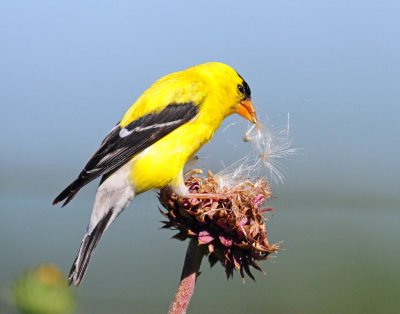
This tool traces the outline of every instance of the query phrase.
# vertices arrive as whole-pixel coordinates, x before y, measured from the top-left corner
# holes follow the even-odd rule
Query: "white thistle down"
[[[252,125],[246,132],[243,141],[252,143],[252,148],[250,153],[244,157],[228,166],[215,175],[218,179],[220,187],[232,187],[237,184],[245,178],[251,178],[267,176],[268,178],[276,183],[283,183],[286,169],[281,160],[296,154],[299,149],[295,148],[291,148],[292,144],[292,140],[290,136],[289,114],[288,113],[287,124],[284,129],[271,130],[259,122]]]

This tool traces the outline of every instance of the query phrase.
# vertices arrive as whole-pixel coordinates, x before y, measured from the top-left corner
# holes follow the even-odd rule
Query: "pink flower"
[[[202,231],[198,234],[198,238],[199,244],[207,244],[214,240],[214,238],[210,235],[208,231]]]

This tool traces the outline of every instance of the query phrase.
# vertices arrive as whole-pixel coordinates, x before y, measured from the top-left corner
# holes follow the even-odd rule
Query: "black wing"
[[[128,161],[134,156],[159,140],[180,126],[194,118],[198,112],[198,106],[190,102],[182,104],[171,104],[159,113],[154,113],[148,114],[132,122],[123,128],[118,125],[114,127],[104,140],[99,148],[87,163],[75,181],[74,181],[54,199],[53,204],[54,205],[61,201],[65,200],[63,207],[67,204],[83,186],[100,176],[109,174],[117,169]]]

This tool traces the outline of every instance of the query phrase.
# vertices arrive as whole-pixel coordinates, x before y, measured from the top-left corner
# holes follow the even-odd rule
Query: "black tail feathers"
[[[109,221],[113,214],[113,209],[111,208],[105,216],[100,220],[96,226],[90,233],[86,233],[81,245],[79,251],[75,260],[71,268],[68,278],[68,284],[71,285],[72,283],[76,286],[79,286],[84,276],[92,255],[98,243],[100,238],[104,231]],[[69,201],[68,198],[64,205]]]

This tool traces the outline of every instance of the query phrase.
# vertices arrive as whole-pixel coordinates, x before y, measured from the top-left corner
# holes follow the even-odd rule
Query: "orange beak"
[[[248,120],[253,123],[257,123],[257,118],[254,105],[251,100],[247,100],[242,100],[236,110],[237,110],[237,113]]]

